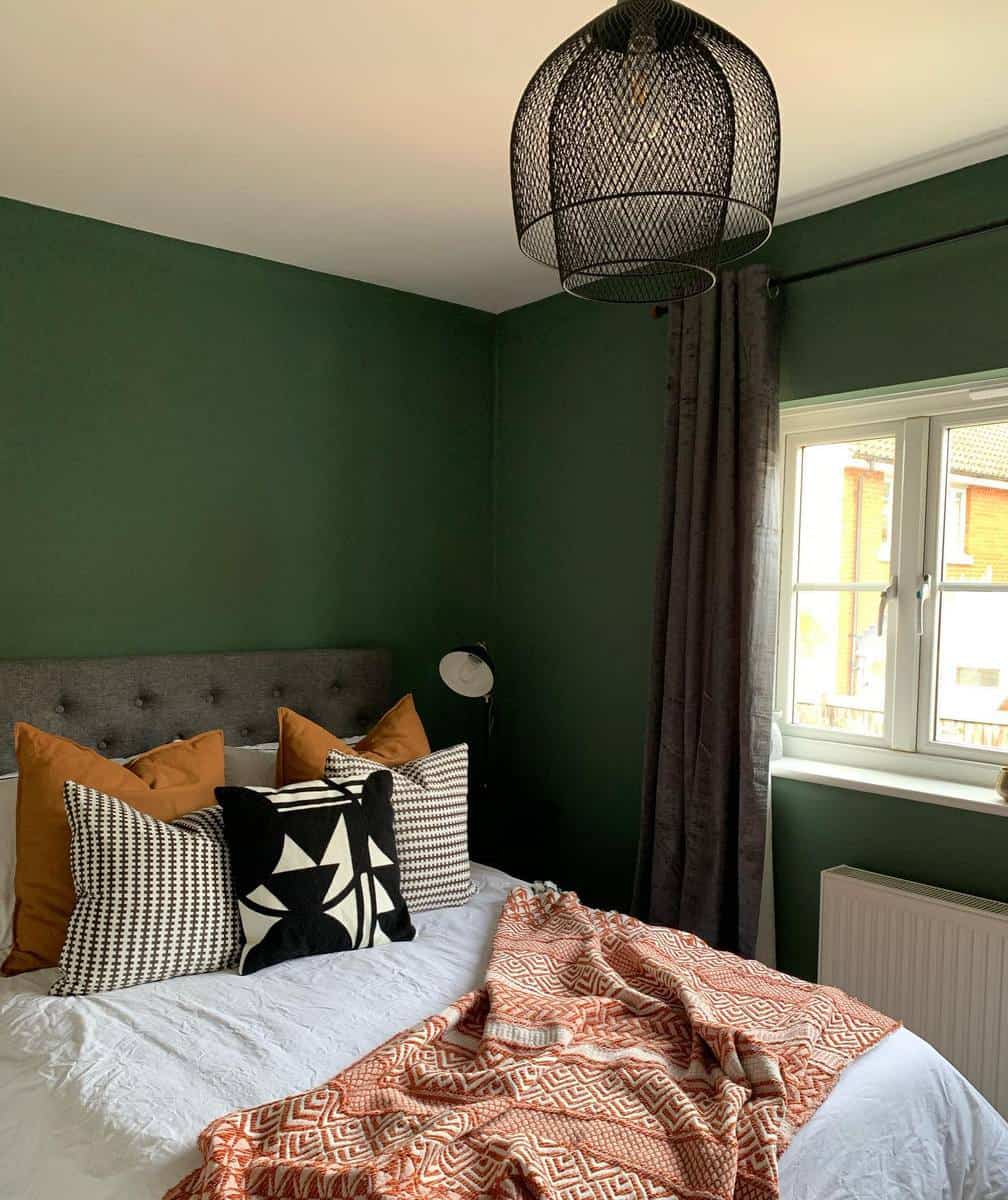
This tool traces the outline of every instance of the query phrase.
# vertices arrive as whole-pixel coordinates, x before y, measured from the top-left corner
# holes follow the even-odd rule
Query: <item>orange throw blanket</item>
[[[393,1197],[399,1200],[669,1200],[768,1200],[779,1195],[777,1164],[789,1140],[826,1097],[845,1066],[898,1025],[837,990],[806,983],[709,947],[692,935],[585,908],[572,893],[533,895],[516,888],[503,907],[484,988],[465,996],[445,1012],[397,1036],[327,1083],[300,1095],[226,1116],[210,1124],[199,1139],[205,1163],[168,1194],[166,1200],[272,1200],[276,1198]]]

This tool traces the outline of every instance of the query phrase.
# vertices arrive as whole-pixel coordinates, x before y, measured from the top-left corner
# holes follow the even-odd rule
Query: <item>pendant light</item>
[[[511,134],[511,173],[515,220],[520,247],[529,258],[558,269],[563,289],[584,298],[612,302],[654,302],[681,299],[713,287],[718,266],[754,251],[769,237],[776,209],[780,143],[779,114],[775,90],[766,68],[747,46],[716,24],[674,0],[620,0],[560,45],[539,68],[521,97]]]

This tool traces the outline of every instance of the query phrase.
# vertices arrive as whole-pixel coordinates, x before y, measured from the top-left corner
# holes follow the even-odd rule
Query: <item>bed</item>
[[[474,866],[475,895],[464,905],[416,914],[416,941],[358,952],[292,961],[251,976],[220,972],[149,984],[88,998],[48,997],[53,971],[39,971],[0,981],[0,1135],[6,1148],[2,1195],[21,1200],[48,1200],[70,1194],[82,1200],[142,1200],[159,1197],[199,1162],[195,1141],[202,1127],[221,1114],[305,1089],[335,1074],[393,1034],[435,1012],[480,983],[500,907],[517,880],[490,867]],[[781,1195],[788,1200],[888,1200],[923,1196],[973,1200],[1008,1196],[1008,1125],[936,1051],[902,1028],[856,1060],[841,1076],[833,1093],[795,1138],[781,1161]],[[287,662],[273,657],[267,666],[242,663],[245,692],[233,695],[247,739],[255,739],[276,687],[329,688],[334,663],[315,658],[312,687]],[[156,694],[152,677],[133,660],[127,677],[103,664],[104,693],[97,689],[85,733],[93,741],[111,727],[116,706],[140,683]],[[359,680],[366,702],[348,687],[341,719],[362,722],[386,700],[387,660],[379,655],[367,665],[342,658],[340,674]],[[161,660],[176,689],[203,694],[210,685],[232,694],[225,666],[204,661]],[[170,720],[183,722],[184,698],[174,697]],[[76,679],[88,679],[87,666],[75,664]],[[150,729],[130,732],[150,745]],[[190,708],[189,726],[203,714]],[[27,680],[32,668],[20,665],[21,678]],[[44,687],[54,687],[50,664]],[[163,674],[156,686],[170,691]],[[43,709],[35,691],[35,716]]]

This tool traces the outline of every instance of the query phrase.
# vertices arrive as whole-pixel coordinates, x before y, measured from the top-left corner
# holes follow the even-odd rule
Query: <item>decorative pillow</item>
[[[214,805],[168,823],[134,809],[127,803],[69,780],[65,786],[65,804],[70,833],[70,862],[77,895],[59,962],[60,972],[49,993],[53,995],[83,995],[235,966],[240,951],[241,933],[221,809]]]
[[[293,958],[355,949],[414,938],[414,931],[401,891],[391,803],[392,780],[387,771],[376,770],[337,781],[321,780],[296,784],[281,789],[219,788],[216,793],[224,812],[225,832],[230,851],[245,942],[239,965],[243,975]]]
[[[19,766],[16,837],[14,944],[2,967],[4,975],[57,965],[75,898],[69,855],[70,836],[64,804],[64,784],[68,779],[123,799],[134,808],[165,821],[214,803],[213,788],[224,782],[223,733],[217,730],[167,744],[120,765],[85,747],[20,722],[14,726],[15,751]]]
[[[225,786],[273,786],[276,770],[276,757],[277,745],[273,743],[259,746],[235,747],[224,745]]]
[[[445,749],[391,769],[395,837],[400,859],[403,897],[412,912],[463,904],[473,893],[467,836],[468,751],[464,744]],[[325,777],[339,782],[359,776],[369,768],[358,758],[332,750],[326,760]]]
[[[362,757],[386,766],[395,766],[430,754],[430,746],[423,726],[415,707],[412,695],[406,695],[384,714],[372,729],[352,747],[319,725],[286,708],[278,708],[279,743],[276,782],[278,787],[297,782],[316,780],[322,777],[328,752],[335,749],[346,755]]]

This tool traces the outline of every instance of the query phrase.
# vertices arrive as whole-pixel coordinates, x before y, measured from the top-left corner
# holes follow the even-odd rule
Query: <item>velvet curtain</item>
[[[766,268],[759,266],[722,274],[718,287],[669,310],[668,385],[662,515],[657,563],[651,695],[649,708],[635,911],[647,920],[692,931],[717,947],[752,956],[756,944],[767,822],[770,721],[772,713],[778,561],[777,482],[778,427],[778,344],[775,303],[768,293]]]

